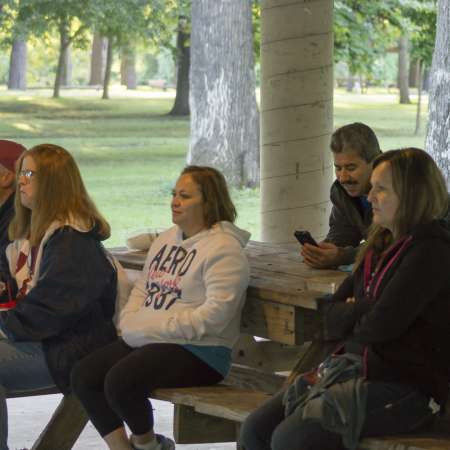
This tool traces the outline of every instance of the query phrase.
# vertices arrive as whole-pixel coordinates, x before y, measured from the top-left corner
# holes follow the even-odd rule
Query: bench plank
[[[238,422],[243,422],[250,412],[254,410],[272,395],[263,392],[236,388],[223,385],[212,386],[185,388],[163,389],[158,389],[152,394],[152,398],[171,402],[177,404],[193,407],[197,412]]]
[[[237,437],[237,430],[238,426],[236,422],[212,416],[199,413],[192,407],[183,405],[175,405],[174,410],[174,415],[173,430],[175,441],[179,444],[197,444],[208,443],[231,442],[235,442]]]
[[[444,435],[431,434],[427,436],[422,435],[413,435],[401,437],[400,436],[388,437],[366,438],[360,444],[360,450],[450,450],[450,436],[445,437]]]

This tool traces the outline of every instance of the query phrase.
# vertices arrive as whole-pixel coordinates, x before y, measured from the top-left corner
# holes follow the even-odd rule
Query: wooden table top
[[[251,270],[250,282],[247,293],[248,297],[311,309],[315,309],[315,298],[319,295],[325,293],[333,293],[348,274],[337,270],[318,270],[309,268],[303,261],[299,251],[299,244],[294,244],[285,246],[254,241],[250,241],[245,248]],[[125,247],[109,249],[126,269],[141,270],[145,261],[146,251],[130,250]]]

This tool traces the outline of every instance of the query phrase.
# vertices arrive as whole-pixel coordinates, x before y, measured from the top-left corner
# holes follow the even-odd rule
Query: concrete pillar
[[[329,191],[333,178],[332,156],[328,146],[333,128],[333,0],[263,0],[261,11],[261,186],[262,240],[277,243],[292,242],[294,229],[308,229],[316,239],[323,238],[328,230],[329,202]]]

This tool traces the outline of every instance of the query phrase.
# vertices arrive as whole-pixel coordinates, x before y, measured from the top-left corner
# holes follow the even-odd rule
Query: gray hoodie
[[[150,343],[159,342],[200,345],[218,345],[231,348],[239,336],[241,312],[249,279],[249,265],[243,249],[251,234],[238,228],[231,223],[223,221],[187,239],[183,239],[181,229],[176,225],[158,236],[151,246],[141,275],[134,287],[127,303],[120,316],[119,324],[124,341],[132,347],[139,347]]]

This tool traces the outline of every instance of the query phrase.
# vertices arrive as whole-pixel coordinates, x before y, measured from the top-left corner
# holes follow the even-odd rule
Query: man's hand
[[[328,242],[320,242],[318,247],[309,244],[305,244],[302,248],[301,253],[304,259],[304,262],[309,266],[313,268],[333,268],[339,265],[340,253],[340,248],[333,244]]]

